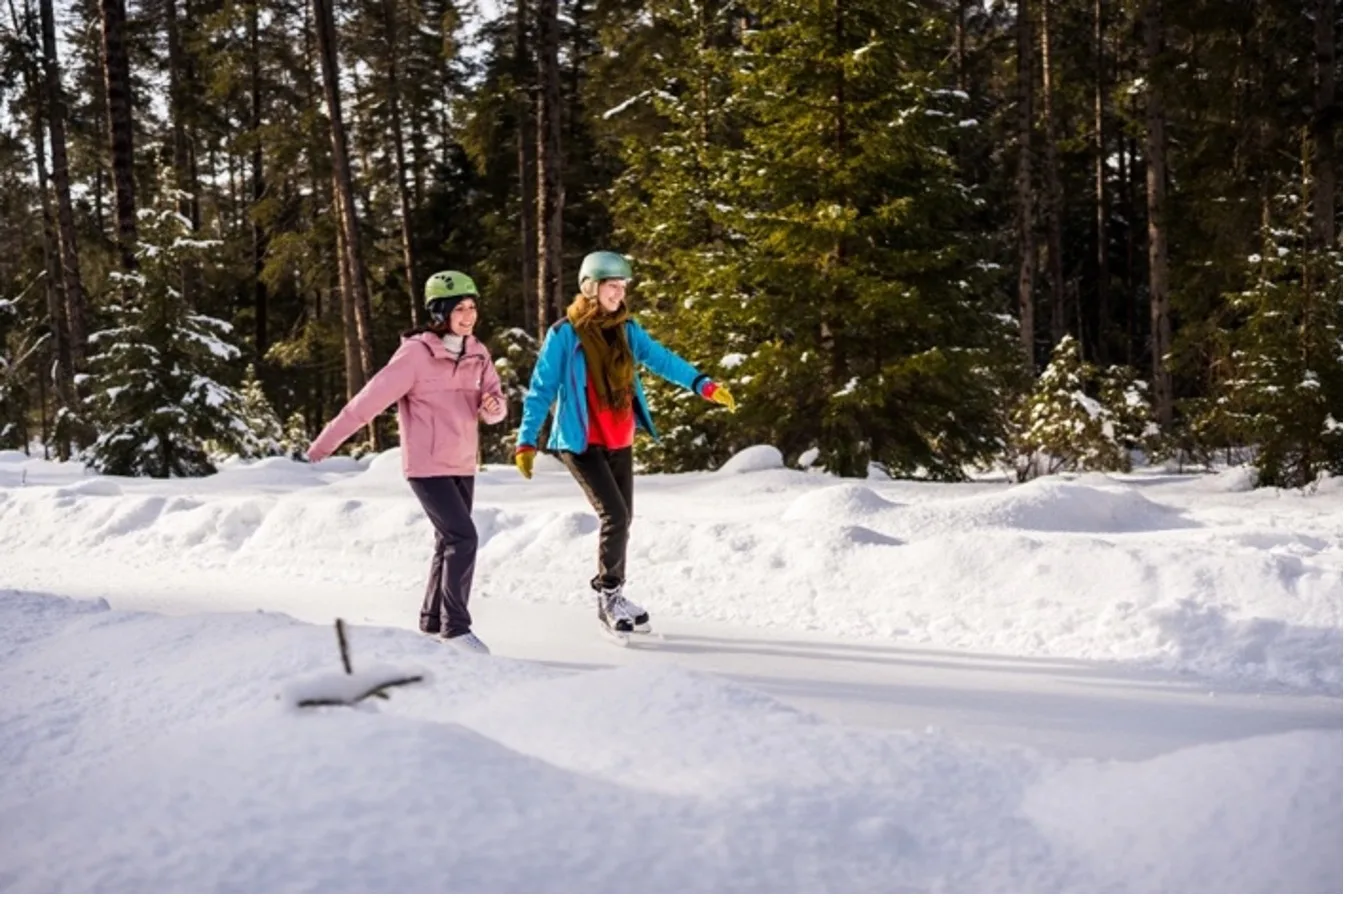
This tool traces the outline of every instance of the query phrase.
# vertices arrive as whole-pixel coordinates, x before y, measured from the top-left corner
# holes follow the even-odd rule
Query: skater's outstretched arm
[[[636,321],[630,321],[628,334],[633,356],[638,363],[662,378],[699,394],[708,400],[727,406],[732,410],[736,407],[733,398],[725,387],[713,381],[708,375],[699,373],[695,367],[652,337]]]
[[[416,380],[416,354],[427,352],[426,347],[417,341],[404,341],[388,364],[375,375],[357,395],[353,397],[314,440],[306,454],[310,462],[317,462],[329,456],[348,438],[409,392]]]

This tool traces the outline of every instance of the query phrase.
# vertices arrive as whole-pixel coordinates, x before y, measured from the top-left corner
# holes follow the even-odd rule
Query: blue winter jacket
[[[578,333],[569,321],[563,318],[550,329],[541,349],[523,404],[523,414],[517,441],[517,445],[536,447],[538,434],[555,399],[556,411],[547,448],[553,451],[584,452],[588,445],[589,418],[587,392],[588,371]],[[668,381],[695,392],[710,378],[655,340],[636,321],[628,320],[625,325],[628,342],[636,363]],[[651,417],[638,370],[634,375],[634,408],[637,424],[658,440],[658,435]]]

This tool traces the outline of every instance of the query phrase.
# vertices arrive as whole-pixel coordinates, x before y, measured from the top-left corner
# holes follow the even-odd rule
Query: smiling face
[[[466,298],[459,301],[449,315],[449,328],[451,333],[461,336],[468,336],[473,332],[477,318],[477,308],[475,298]]]
[[[603,311],[608,314],[614,314],[625,299],[627,284],[626,280],[617,278],[600,281],[598,285],[597,300]]]

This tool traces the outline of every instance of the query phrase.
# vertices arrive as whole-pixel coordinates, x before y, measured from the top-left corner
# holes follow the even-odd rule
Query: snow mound
[[[1068,480],[1045,476],[991,496],[964,500],[970,522],[989,527],[1057,532],[1109,533],[1183,529],[1197,526],[1175,509],[1150,500],[1134,489],[1108,479]]]
[[[734,455],[721,466],[719,471],[723,473],[739,474],[776,469],[784,467],[784,462],[782,454],[776,447],[768,445],[755,445],[742,450]]]
[[[1251,466],[1243,465],[1229,468],[1205,479],[1204,486],[1208,491],[1217,492],[1235,493],[1248,492],[1255,489],[1257,481],[1257,471]]]
[[[829,524],[845,526],[858,519],[864,520],[889,512],[902,506],[881,496],[874,489],[855,483],[848,483],[811,490],[792,501],[782,514],[782,520],[801,521],[814,524]]]
[[[400,446],[382,452],[373,457],[365,471],[357,477],[365,482],[374,481],[384,482],[399,481],[404,479],[401,448]]]
[[[645,788],[673,794],[739,791],[765,769],[748,761],[771,755],[763,749],[776,742],[767,735],[775,729],[813,721],[812,717],[763,694],[720,679],[668,665],[646,667],[599,670],[565,678],[526,682],[497,691],[454,714],[455,720],[512,749],[568,770],[621,782],[630,780],[629,771],[640,770]]]
[[[90,610],[21,596],[0,604],[0,623],[48,633],[1,657],[0,806],[16,821],[0,854],[0,882],[13,892],[527,892],[738,893],[1342,891],[1342,735],[1332,731],[1298,732],[1196,747],[1138,762],[1055,761],[1029,750],[924,733],[838,726],[718,678],[660,665],[565,672],[503,658],[461,657],[416,634],[366,627],[350,632],[357,670],[415,661],[437,674],[426,687],[399,690],[390,701],[296,712],[274,699],[277,686],[337,664],[331,630],[267,614],[157,616]],[[441,832],[447,822],[468,822],[431,852],[416,834]],[[730,839],[734,850],[708,850],[708,833],[717,844]]]
[[[58,498],[86,496],[123,496],[123,491],[119,484],[110,478],[96,477],[79,481],[55,489],[53,495]]]
[[[339,473],[343,474],[354,473],[366,470],[369,464],[368,459],[356,459],[346,455],[334,455],[315,463],[310,463],[313,469],[325,473]]]
[[[1290,733],[1182,750],[1144,762],[1075,762],[1029,789],[1023,806],[1027,817],[1056,843],[1064,859],[1092,869],[1099,891],[1174,892],[1293,892],[1339,891],[1342,880],[1342,774],[1343,736],[1341,730]],[[1258,823],[1246,818],[1240,809],[1258,808]]]
[[[1196,671],[1225,669],[1227,678],[1255,683],[1265,678],[1298,688],[1341,695],[1342,684],[1343,646],[1341,628],[1317,627],[1258,617],[1237,618],[1218,603],[1183,600],[1170,607],[1153,609],[1149,614],[1157,648],[1173,652],[1177,668]],[[1296,584],[1294,580],[1280,589],[1294,596]],[[1278,587],[1269,584],[1266,591],[1273,592]],[[1296,579],[1302,574],[1297,568],[1292,576]]]
[[[317,466],[283,457],[269,457],[255,460],[237,460],[221,467],[216,474],[201,479],[202,486],[207,488],[218,485],[232,487],[259,487],[272,486],[288,488],[323,482]]]
[[[0,450],[0,465],[20,465],[31,460],[30,456],[23,452],[18,450]]]
[[[595,514],[582,512],[569,512],[558,514],[544,525],[540,530],[537,538],[539,542],[546,543],[557,541],[567,541],[583,537],[595,532],[599,529],[599,523]]]

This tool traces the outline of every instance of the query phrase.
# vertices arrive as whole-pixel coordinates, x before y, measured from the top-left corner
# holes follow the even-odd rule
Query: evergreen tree
[[[295,411],[287,420],[284,427],[283,446],[284,454],[293,460],[299,461],[305,459],[305,454],[311,440],[307,426],[301,412]]]
[[[31,289],[39,285],[35,283],[12,299],[0,297],[0,449],[19,449],[27,451],[30,439],[28,412],[36,384],[35,361],[44,359],[44,351],[49,351],[50,333],[46,328],[30,328],[29,322],[39,317],[23,306],[36,304],[25,295],[31,292],[40,297],[42,291]]]
[[[731,362],[741,407],[733,426],[739,437],[777,445],[788,458],[816,445],[827,471],[864,477],[873,461],[892,473],[961,479],[964,465],[992,458],[1000,445],[995,412],[1004,402],[1009,347],[976,233],[968,233],[971,189],[958,181],[950,150],[961,118],[959,96],[939,87],[934,73],[945,50],[940,28],[917,7],[874,0],[840,0],[827,4],[769,0],[753,5],[752,28],[741,31],[743,50],[731,50],[729,106],[740,116],[734,146],[700,155],[705,174],[684,181],[710,185],[709,201],[693,204],[722,243],[688,250],[684,262],[659,288],[684,297],[661,310],[673,318],[674,342],[702,363]]]
[[[1038,379],[1035,389],[1018,407],[1014,415],[1015,432],[1009,444],[1011,460],[1021,481],[1061,471],[1125,471],[1131,469],[1131,450],[1144,448],[1156,432],[1144,382],[1139,381],[1132,370],[1117,365],[1103,371],[1082,358],[1078,341],[1068,335],[1057,346],[1049,363]]]
[[[1295,227],[1281,228],[1271,225],[1262,230],[1263,251],[1248,257],[1246,288],[1227,297],[1236,322],[1228,330],[1228,371],[1212,401],[1199,404],[1198,426],[1208,428],[1210,438],[1236,436],[1254,447],[1259,486],[1301,487],[1313,482],[1320,474],[1343,474],[1343,380],[1342,355],[1343,285],[1341,253],[1336,249],[1314,248],[1308,218],[1301,217]]]
[[[280,420],[266,396],[256,375],[254,366],[249,364],[239,389],[240,403],[238,415],[245,430],[239,439],[238,454],[245,460],[286,454],[284,435]]]
[[[732,70],[741,48],[741,24],[734,4],[723,0],[664,0],[632,9],[609,9],[610,20],[602,30],[614,51],[601,62],[595,88],[603,107],[607,140],[620,140],[625,169],[613,184],[610,201],[618,226],[618,242],[636,261],[633,308],[645,325],[708,373],[727,380],[744,354],[730,355],[723,326],[742,296],[735,268],[748,250],[747,235],[728,228],[716,211],[728,209],[734,198],[727,153],[741,143],[747,113],[734,98]],[[640,458],[647,470],[701,469],[720,463],[749,442],[773,438],[682,390],[653,378],[646,386],[651,407],[661,427],[661,443],[643,442]]]
[[[205,275],[218,242],[192,238],[190,224],[171,207],[141,214],[137,273],[120,273],[125,299],[106,308],[113,325],[92,335],[88,408],[100,435],[85,451],[85,461],[103,474],[162,477],[203,475],[214,472],[206,447],[211,443],[237,451],[249,431],[237,411],[244,404],[238,393],[220,382],[228,363],[239,356],[239,350],[229,342],[232,329],[228,323],[193,311],[191,301],[178,290],[182,262],[193,259]]]

